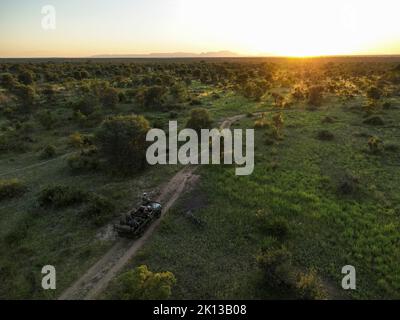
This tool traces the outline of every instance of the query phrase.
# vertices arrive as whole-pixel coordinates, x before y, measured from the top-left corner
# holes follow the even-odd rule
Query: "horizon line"
[[[137,56],[134,54],[126,54],[128,55],[120,54],[103,54],[88,56],[79,56],[75,57],[67,56],[43,56],[35,57],[31,56],[19,57],[0,57],[1,60],[8,59],[214,59],[235,58],[239,59],[244,58],[284,58],[297,59],[320,58],[350,57],[400,57],[400,53],[392,54],[346,54],[328,55],[302,56],[280,55],[241,55],[237,54],[230,56],[229,55],[225,56],[203,56],[200,54],[192,56],[188,52],[188,56],[162,56],[167,53],[160,53],[160,56],[157,57],[158,53],[152,53],[148,54],[137,54]]]

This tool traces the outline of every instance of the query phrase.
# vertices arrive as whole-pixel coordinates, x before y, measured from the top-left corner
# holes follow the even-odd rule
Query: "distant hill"
[[[191,53],[184,52],[162,53],[137,54],[113,54],[95,55],[91,58],[198,58],[205,57],[203,58],[220,57],[222,58],[227,57],[237,57],[241,56],[236,53],[229,51],[219,51],[215,52]]]

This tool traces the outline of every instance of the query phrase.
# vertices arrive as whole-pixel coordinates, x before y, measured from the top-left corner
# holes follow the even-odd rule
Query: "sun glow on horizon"
[[[199,35],[203,41],[212,39],[216,43],[227,43],[240,48],[243,52],[266,55],[302,57],[328,55],[361,54],[373,54],[386,51],[385,43],[396,50],[387,53],[400,53],[400,28],[397,15],[400,10],[400,2],[396,0],[383,0],[379,2],[371,0],[337,0],[333,1],[307,0],[298,1],[288,0],[273,1],[251,0],[244,2],[240,0],[220,0],[217,5],[214,0],[204,0],[201,5],[190,1],[182,0],[183,11],[187,18],[183,20],[188,34]],[[206,25],[201,25],[201,20],[207,15]],[[189,14],[196,11],[195,15]]]

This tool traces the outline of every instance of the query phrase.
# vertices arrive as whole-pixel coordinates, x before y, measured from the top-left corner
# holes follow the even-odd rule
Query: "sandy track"
[[[185,167],[176,174],[162,187],[156,200],[163,204],[163,212],[159,220],[154,221],[141,238],[135,240],[121,239],[99,260],[83,275],[58,297],[59,300],[79,300],[77,299],[91,300],[95,299],[107,286],[110,282],[126,264],[138,251],[146,242],[158,226],[166,214],[183,192],[187,190],[189,186],[194,184],[199,176],[193,174],[198,167],[189,165]],[[236,121],[244,117],[244,115],[238,115],[226,119],[221,123],[220,128],[228,128]]]

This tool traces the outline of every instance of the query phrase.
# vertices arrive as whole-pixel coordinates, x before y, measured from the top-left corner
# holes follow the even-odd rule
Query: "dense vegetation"
[[[275,59],[145,60],[1,61],[0,70],[0,298],[54,298],[104,253],[116,241],[103,232],[120,213],[135,205],[142,191],[153,191],[178,170],[179,166],[147,167],[143,157],[147,146],[144,137],[149,128],[168,128],[168,120],[177,120],[180,127],[200,128],[217,126],[219,121],[231,115],[248,114],[235,127],[256,128],[255,172],[249,177],[235,177],[232,166],[203,166],[200,171],[200,183],[165,217],[156,233],[129,265],[127,270],[110,288],[109,296],[124,298],[275,298],[294,297],[304,299],[332,297],[373,298],[392,298],[400,296],[399,252],[400,183],[399,156],[400,116],[400,62],[393,58],[316,58],[312,59]],[[351,292],[341,290],[341,267],[348,263],[357,267],[358,290]],[[42,265],[54,264],[58,271],[57,291],[43,291],[40,286]],[[139,284],[140,274],[160,278],[168,284],[160,291],[157,284]]]

